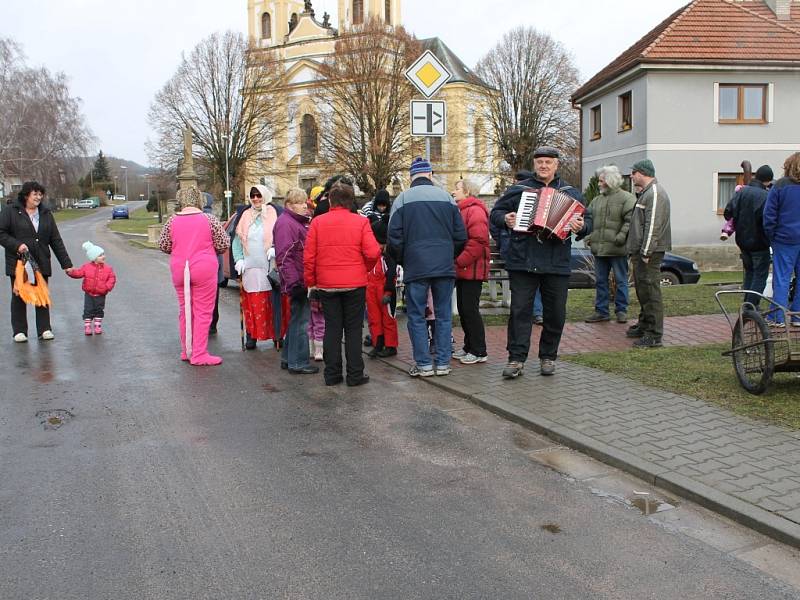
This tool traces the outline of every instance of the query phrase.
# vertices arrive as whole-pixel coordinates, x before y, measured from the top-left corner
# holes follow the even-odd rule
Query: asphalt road
[[[0,326],[3,367],[0,383],[0,599],[404,598],[580,599],[587,598],[725,598],[748,599],[797,598],[797,592],[726,553],[661,526],[635,512],[590,493],[589,489],[531,460],[528,452],[550,443],[383,365],[369,364],[370,384],[359,388],[324,388],[320,376],[296,376],[280,370],[275,351],[240,352],[236,293],[224,289],[220,333],[210,346],[226,360],[221,367],[192,367],[179,361],[176,301],[164,255],[136,248],[104,229],[109,208],[63,225],[61,230],[76,266],[85,260],[79,245],[88,238],[104,247],[120,281],[108,299],[103,336],[83,337],[81,284],[58,273],[52,278],[54,341],[13,344],[7,313]],[[54,416],[63,420],[57,429],[47,421]]]

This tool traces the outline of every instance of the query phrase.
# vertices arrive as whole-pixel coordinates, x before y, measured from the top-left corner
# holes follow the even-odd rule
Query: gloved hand
[[[303,298],[307,296],[308,292],[307,288],[302,286],[298,286],[293,288],[290,295],[293,300],[298,300]]]
[[[243,266],[245,265],[244,260],[241,259],[235,262],[235,269],[238,274],[242,276],[245,267]]]
[[[387,305],[391,303],[393,299],[394,294],[391,292],[384,292],[384,294],[382,300],[382,304]]]
[[[275,257],[275,252],[274,247],[270,247],[267,251],[266,257],[267,261],[272,261]]]

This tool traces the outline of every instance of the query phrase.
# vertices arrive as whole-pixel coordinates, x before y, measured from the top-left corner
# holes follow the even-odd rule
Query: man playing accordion
[[[562,240],[558,235],[543,235],[539,233],[521,232],[517,216],[521,198],[526,189],[554,188],[583,204],[584,200],[580,191],[560,179],[558,172],[560,155],[557,149],[550,147],[540,147],[534,151],[534,176],[511,187],[496,202],[490,217],[492,224],[499,228],[507,228],[511,234],[506,263],[511,291],[511,305],[507,336],[508,363],[503,372],[503,378],[512,379],[521,375],[529,352],[534,300],[537,290],[541,290],[543,306],[543,327],[539,347],[540,371],[542,375],[553,375],[561,337],[566,317],[566,303],[570,273],[571,235]],[[567,225],[572,234],[583,228],[583,216],[578,213],[570,218]]]

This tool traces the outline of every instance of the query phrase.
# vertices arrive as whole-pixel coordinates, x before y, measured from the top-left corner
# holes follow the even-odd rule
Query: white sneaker
[[[488,356],[477,356],[471,353],[467,353],[460,358],[460,362],[466,365],[486,362]]]
[[[54,339],[54,335],[52,331],[50,330],[46,330],[40,336],[42,340],[52,340]]]
[[[14,336],[14,342],[19,343],[23,343],[28,341],[27,335],[23,333],[19,333]]]
[[[454,351],[453,350],[452,356],[453,358],[460,359],[467,355],[467,351],[466,353],[463,349],[459,349]]]
[[[314,355],[313,357],[315,361],[323,361],[323,346],[321,341],[317,341],[313,341],[314,351]]]

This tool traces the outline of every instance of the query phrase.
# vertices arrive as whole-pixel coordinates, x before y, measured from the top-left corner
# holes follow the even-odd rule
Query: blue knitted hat
[[[105,253],[103,248],[94,244],[90,241],[86,241],[82,246],[86,253],[87,257],[90,262],[94,262],[97,258]]]
[[[412,162],[410,169],[410,174],[412,177],[417,174],[424,173],[432,173],[432,167],[429,161],[421,157],[416,157]]]

